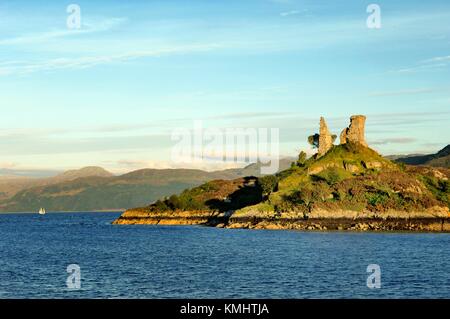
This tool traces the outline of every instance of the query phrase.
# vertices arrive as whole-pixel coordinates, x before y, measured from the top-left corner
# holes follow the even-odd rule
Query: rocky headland
[[[364,134],[366,117],[361,115],[351,116],[349,127],[340,132],[340,145],[333,144],[337,137],[329,131],[324,118],[320,119],[320,132],[309,137],[310,142],[319,152],[308,160],[304,152],[300,153],[297,161],[292,163],[291,167],[274,175],[259,177],[246,177],[233,180],[214,180],[185,191],[180,194],[159,200],[147,207],[130,209],[121,215],[113,224],[194,225],[200,225],[227,228],[264,229],[284,229],[326,231],[335,230],[370,231],[417,231],[450,232],[450,169],[424,166],[411,166],[390,161],[368,147]]]

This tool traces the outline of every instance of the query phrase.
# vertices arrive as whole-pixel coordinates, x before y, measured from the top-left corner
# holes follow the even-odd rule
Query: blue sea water
[[[58,213],[41,216],[35,214],[0,214],[0,298],[450,298],[450,234],[412,233],[365,233],[238,230],[183,226],[116,226],[110,224],[120,214],[114,213]],[[78,264],[81,270],[81,289],[73,290],[66,287],[67,267],[71,264]],[[381,289],[367,288],[368,264],[379,264],[381,271]]]

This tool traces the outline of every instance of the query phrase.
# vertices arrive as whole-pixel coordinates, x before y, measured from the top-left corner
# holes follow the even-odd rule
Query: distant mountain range
[[[260,176],[260,170],[261,164],[251,164],[243,168],[230,169],[211,172],[193,169],[144,169],[131,172],[120,176],[115,176],[101,167],[87,167],[77,170],[68,171],[53,177],[43,178],[8,176],[0,177],[0,212],[31,212],[36,211],[41,207],[45,207],[49,211],[82,211],[105,210],[121,210],[131,207],[147,205],[159,198],[179,193],[188,188],[194,187],[211,180],[221,179],[228,180],[248,176]],[[280,160],[280,171],[288,168],[294,159],[290,158]]]
[[[41,186],[45,186],[57,184],[59,183],[72,181],[79,178],[95,176],[100,177],[111,177],[113,174],[100,167],[86,167],[78,170],[72,170],[64,172],[53,177],[37,178],[32,175],[30,176],[22,176],[12,175],[0,176],[0,206],[3,200],[10,198],[21,190]]]
[[[423,155],[417,154],[403,156],[399,155],[389,156],[387,158],[395,161],[404,163],[410,165],[426,165],[436,167],[441,167],[450,168],[450,144],[438,152],[434,154]]]

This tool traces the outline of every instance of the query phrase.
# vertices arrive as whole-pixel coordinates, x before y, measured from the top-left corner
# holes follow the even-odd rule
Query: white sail
[[[46,213],[46,212],[44,208],[40,208],[39,213],[41,215],[47,214]]]

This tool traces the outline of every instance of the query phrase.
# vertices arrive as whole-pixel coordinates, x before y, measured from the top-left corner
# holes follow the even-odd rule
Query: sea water
[[[413,233],[312,232],[220,229],[197,226],[127,226],[110,224],[119,213],[51,213],[44,216],[33,214],[0,214],[0,298],[450,298],[450,234]],[[379,265],[379,289],[367,283],[373,274],[369,265]],[[79,286],[68,285],[68,277],[79,276]],[[73,274],[73,264],[80,270]]]

